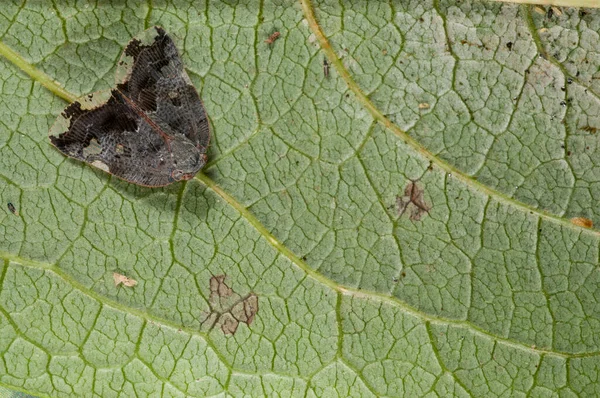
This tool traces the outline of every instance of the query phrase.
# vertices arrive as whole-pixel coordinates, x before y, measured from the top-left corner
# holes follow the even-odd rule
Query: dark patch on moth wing
[[[423,189],[416,181],[410,181],[405,188],[404,195],[396,197],[396,205],[399,217],[408,212],[411,221],[419,221],[423,215],[428,213],[432,207],[425,202]]]
[[[136,39],[132,40],[125,50],[125,55],[133,57],[133,62],[128,80],[118,85],[118,89],[144,111],[149,113],[152,119],[169,134],[182,134],[193,142],[198,149],[207,149],[210,138],[210,129],[206,112],[198,93],[184,70],[182,61],[175,44],[162,28],[154,27],[156,34],[151,43],[145,44]]]
[[[142,110],[149,111],[156,111],[158,100],[156,86],[158,82],[164,79],[175,78],[183,72],[183,66],[175,45],[171,39],[161,27],[155,27],[157,34],[151,44],[143,44],[139,39],[133,39],[124,50],[124,54],[134,59],[128,81],[117,85],[118,89],[134,101]]]
[[[104,161],[102,154],[108,155],[112,141],[117,142],[119,134],[125,131],[136,131],[138,127],[138,117],[127,110],[128,106],[112,94],[107,102],[95,108],[89,109],[83,109],[78,101],[74,102],[65,109],[63,116],[69,119],[69,128],[58,136],[50,136],[51,143],[66,155],[91,163],[95,161]],[[101,150],[86,151],[92,144],[101,146]]]

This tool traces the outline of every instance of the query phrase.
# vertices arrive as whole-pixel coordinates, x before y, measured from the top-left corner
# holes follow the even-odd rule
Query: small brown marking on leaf
[[[591,126],[588,125],[581,128],[584,131],[588,132],[592,134],[595,134],[599,129],[599,128]]]
[[[410,181],[406,187],[404,192],[404,196],[396,196],[396,204],[398,211],[400,217],[406,212],[409,211],[411,221],[419,221],[423,215],[427,213],[431,210],[431,206],[426,203],[424,199],[424,190],[415,181]]]
[[[430,107],[431,106],[427,103],[420,103],[418,106],[419,109],[429,109]]]
[[[593,221],[587,218],[581,217],[575,217],[570,219],[571,223],[572,223],[579,226],[587,228],[592,228],[593,226]]]
[[[557,17],[560,17],[562,14],[562,12],[560,8],[556,6],[552,6],[551,8],[554,13]]]
[[[216,325],[220,327],[224,334],[229,335],[235,334],[238,328],[240,322],[246,323],[250,327],[259,309],[258,302],[258,296],[252,292],[243,297],[237,293],[225,283],[226,275],[217,275],[210,278],[210,295],[209,300],[210,312],[202,323],[210,328]]]
[[[546,13],[546,12],[543,8],[539,6],[535,6],[534,9],[535,12],[541,15],[545,15]]]
[[[237,330],[239,323],[230,313],[227,313],[223,314],[219,322],[221,325],[221,329],[225,335],[234,335]]]
[[[229,297],[233,294],[233,290],[227,286],[224,282],[226,275],[219,275],[217,276],[213,276],[210,280],[210,288],[211,294],[210,296],[212,300],[215,297],[224,298]]]
[[[280,32],[276,31],[267,38],[264,42],[268,44],[269,45],[273,44],[280,36]]]
[[[120,286],[118,285],[122,284],[127,287],[131,287],[136,286],[138,282],[135,280],[124,275],[114,272],[113,275],[115,286]]]

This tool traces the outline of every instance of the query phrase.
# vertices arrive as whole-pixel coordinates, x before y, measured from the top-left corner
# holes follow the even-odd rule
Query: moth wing
[[[152,187],[164,186],[174,182],[172,175],[173,169],[169,149],[165,141],[144,118],[139,115],[114,89],[94,93],[79,99],[66,107],[50,130],[50,139],[53,145],[65,155],[82,161],[127,181],[141,185]]]
[[[194,145],[204,153],[209,145],[210,135],[210,129],[207,115],[202,102],[195,88],[185,70],[177,48],[170,36],[161,27],[155,26],[143,32],[131,40],[123,52],[117,67],[116,76],[117,88],[154,121],[164,131],[174,135],[181,134],[191,141]]]

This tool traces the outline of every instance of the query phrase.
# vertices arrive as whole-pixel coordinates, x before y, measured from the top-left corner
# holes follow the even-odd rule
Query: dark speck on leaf
[[[566,91],[566,86],[562,86],[561,89],[561,91],[564,91],[562,92]]]
[[[513,43],[509,41],[509,42],[506,43],[507,48],[510,50],[512,50]]]
[[[568,84],[572,84],[573,80],[570,78],[568,78],[567,81]]]
[[[12,203],[9,202],[7,205],[10,212],[11,211],[14,215],[18,216],[19,214],[15,207]]]
[[[564,101],[561,101],[560,104],[560,105],[564,107],[568,104]]]

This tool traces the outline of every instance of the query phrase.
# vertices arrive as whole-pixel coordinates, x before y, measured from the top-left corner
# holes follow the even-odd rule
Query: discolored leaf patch
[[[573,224],[586,228],[591,228],[593,227],[593,223],[590,219],[582,217],[575,217],[570,220]]]
[[[225,335],[235,334],[240,323],[245,323],[249,326],[253,321],[258,311],[258,298],[253,292],[243,297],[232,290],[225,282],[226,275],[217,275],[210,278],[210,290],[209,303],[211,311],[204,323],[211,328],[218,325]]]
[[[424,198],[424,190],[416,181],[410,181],[406,187],[403,196],[396,196],[396,205],[398,213],[400,217],[406,213],[409,215],[411,221],[419,221],[423,215],[428,213],[432,207],[427,204]]]

